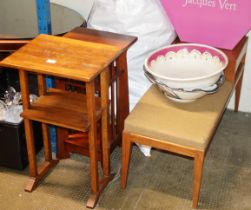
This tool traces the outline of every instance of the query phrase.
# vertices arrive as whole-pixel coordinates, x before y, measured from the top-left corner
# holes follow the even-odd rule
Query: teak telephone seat
[[[247,39],[245,36],[233,50],[224,50],[229,59],[229,64],[225,72],[225,76],[226,80],[224,84],[217,93],[206,96],[192,103],[177,103],[165,98],[154,85],[149,89],[129,115],[125,121],[125,127],[123,132],[122,147],[121,187],[125,189],[127,181],[132,145],[134,143],[146,145],[159,149],[194,158],[193,198],[193,208],[197,208],[198,204],[201,181],[203,169],[203,163],[208,147],[221,120],[223,114],[230,98],[235,89],[235,111],[238,111],[239,100],[240,96],[247,44]]]

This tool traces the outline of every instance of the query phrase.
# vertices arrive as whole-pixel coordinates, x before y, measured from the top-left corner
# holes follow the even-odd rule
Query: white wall
[[[239,110],[242,111],[247,112],[251,112],[251,43],[249,43],[247,56],[246,61],[244,77],[240,103]],[[81,14],[87,19],[89,13],[92,6],[94,0],[51,0],[51,2],[58,3],[68,7],[75,10]],[[234,102],[233,97],[230,102],[229,107],[231,110],[233,107]],[[251,39],[251,33],[250,31],[249,36]]]

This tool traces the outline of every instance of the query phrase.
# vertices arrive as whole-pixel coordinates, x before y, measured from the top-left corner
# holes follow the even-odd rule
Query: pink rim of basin
[[[179,37],[182,41],[199,43],[225,49],[233,49],[236,45],[248,32],[251,27],[251,0],[200,0],[202,1],[194,0],[161,0],[163,7],[171,21]]]
[[[210,76],[216,74],[224,69],[225,69],[228,64],[228,59],[225,53],[222,52],[222,51],[210,46],[201,44],[189,43],[186,43],[182,44],[174,44],[164,47],[153,52],[151,54],[145,61],[145,68],[146,68],[148,72],[150,72],[154,75],[158,77],[162,77],[149,69],[149,67],[152,61],[157,59],[160,56],[162,56],[169,52],[177,52],[180,50],[185,49],[189,51],[187,52],[191,52],[193,50],[197,50],[201,53],[207,52],[211,54],[213,56],[217,56],[223,64],[224,64],[222,68],[221,68],[216,72],[211,73],[211,75],[206,75],[202,77],[196,78],[190,79],[192,78],[187,79],[183,79],[179,78],[178,80],[183,81],[190,80],[195,80],[209,77]],[[163,77],[170,80],[177,80],[177,78],[167,77]]]

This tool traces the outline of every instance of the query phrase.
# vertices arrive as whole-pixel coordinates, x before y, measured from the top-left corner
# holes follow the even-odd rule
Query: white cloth
[[[164,11],[159,1],[160,0],[95,0],[90,16],[87,23],[89,28],[91,28],[124,34],[136,36],[138,37],[138,41],[128,50],[128,56],[127,54],[128,62],[130,104],[130,109],[131,111],[141,97],[146,91],[150,87],[150,83],[144,75],[143,69],[144,61],[151,52],[159,48],[170,44],[175,39],[176,35],[174,29]],[[145,155],[149,156],[150,152],[149,148],[140,147]]]

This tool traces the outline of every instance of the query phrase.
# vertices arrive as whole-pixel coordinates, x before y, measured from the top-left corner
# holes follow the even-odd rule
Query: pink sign
[[[246,35],[251,27],[251,0],[160,0],[179,37],[182,41],[206,44],[216,47],[227,49],[233,49],[237,43],[241,40],[242,37]]]

